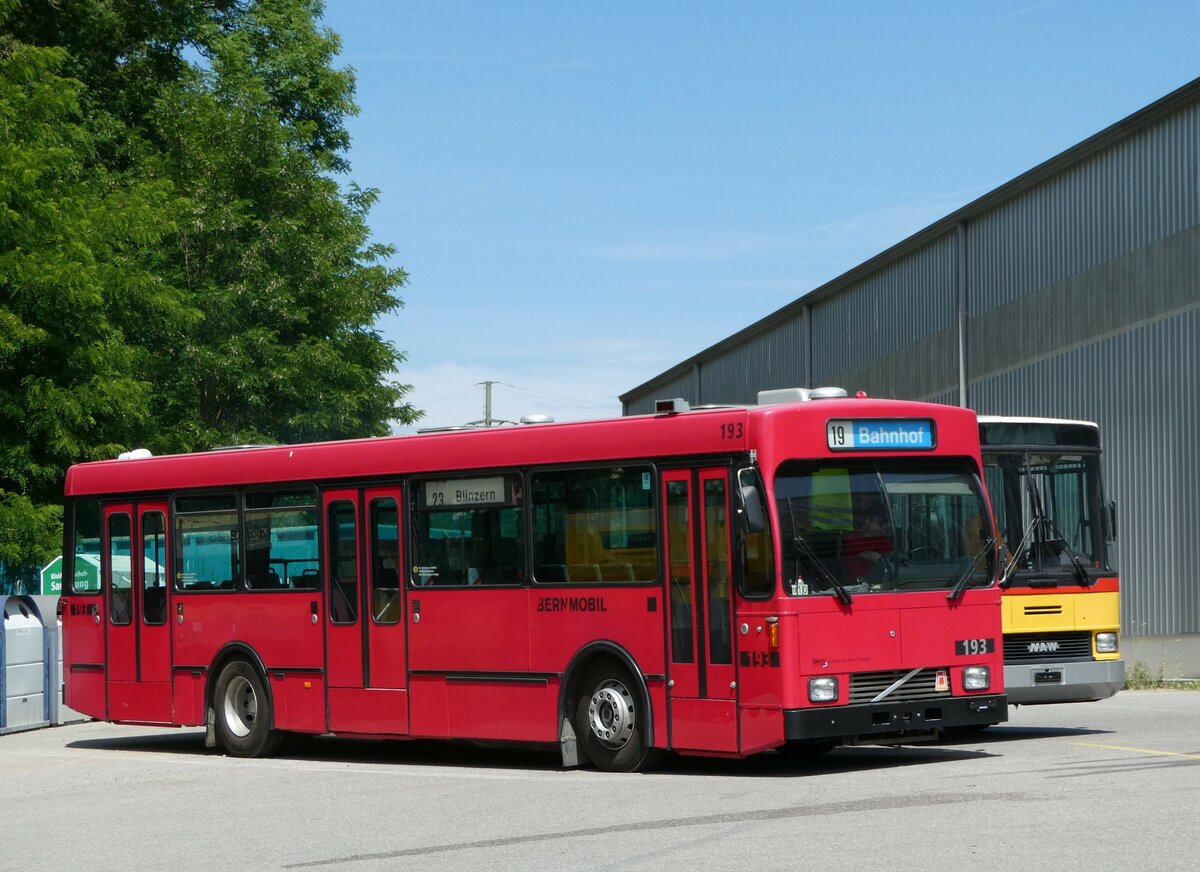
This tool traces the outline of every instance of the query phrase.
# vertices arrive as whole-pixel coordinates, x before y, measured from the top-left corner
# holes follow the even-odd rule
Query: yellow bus
[[[1005,686],[1011,705],[1093,701],[1111,697],[1125,685],[1125,666],[1120,657],[1119,576],[1109,561],[1116,530],[1115,504],[1106,500],[1100,466],[1101,450],[1099,427],[1091,422],[1039,418],[979,416],[979,424],[986,486],[990,496],[1005,563],[1002,576],[1003,634]]]

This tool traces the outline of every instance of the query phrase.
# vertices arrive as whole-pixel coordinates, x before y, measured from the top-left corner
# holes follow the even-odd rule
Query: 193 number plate
[[[975,639],[956,640],[955,645],[955,651],[956,655],[971,656],[993,653],[996,650],[994,638],[973,638]]]

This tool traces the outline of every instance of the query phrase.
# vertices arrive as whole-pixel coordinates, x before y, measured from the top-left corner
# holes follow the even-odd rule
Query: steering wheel
[[[862,579],[870,583],[889,583],[892,578],[892,569],[890,561],[886,555],[880,555]]]

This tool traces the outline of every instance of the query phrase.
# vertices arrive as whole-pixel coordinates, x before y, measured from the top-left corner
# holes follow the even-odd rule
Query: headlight
[[[835,701],[838,696],[838,679],[834,677],[820,677],[809,679],[809,702],[828,702]]]
[[[963,669],[963,686],[965,690],[972,691],[985,690],[989,688],[990,684],[990,671],[988,667],[984,666],[970,666]]]
[[[1096,650],[1099,653],[1115,653],[1119,651],[1118,642],[1118,634],[1111,632],[1097,633],[1095,638]]]

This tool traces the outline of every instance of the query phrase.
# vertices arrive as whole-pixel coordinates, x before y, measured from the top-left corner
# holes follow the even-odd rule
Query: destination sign
[[[425,506],[428,508],[459,507],[504,504],[508,503],[505,477],[501,475],[477,478],[429,481],[424,483]]]
[[[936,444],[933,421],[929,419],[890,419],[882,420],[834,419],[827,422],[827,445],[833,451],[873,451],[932,450]]]

